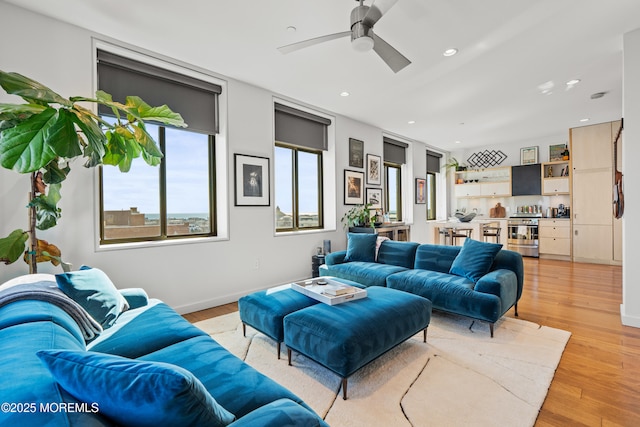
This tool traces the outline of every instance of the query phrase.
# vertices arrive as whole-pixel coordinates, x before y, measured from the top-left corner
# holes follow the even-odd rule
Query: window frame
[[[292,200],[292,227],[286,228],[278,228],[277,224],[274,220],[275,233],[297,232],[311,230],[322,230],[325,228],[324,223],[324,181],[323,160],[325,151],[321,150],[315,150],[281,142],[275,140],[274,148],[283,148],[292,150]],[[298,166],[299,162],[298,157],[298,152],[303,152],[313,154],[317,156],[317,168],[318,174],[317,178],[318,184],[318,225],[311,227],[300,227],[299,197],[299,179]],[[278,206],[275,200],[277,190],[275,180],[274,182],[274,205]],[[277,167],[274,158],[274,172]]]
[[[158,166],[158,179],[160,232],[157,236],[134,237],[105,239],[105,221],[103,168],[112,166],[101,165],[98,169],[99,205],[99,245],[106,246],[121,244],[179,240],[218,236],[217,204],[216,155],[216,135],[207,135],[208,164],[209,228],[209,232],[172,235],[168,235],[167,200],[167,174],[165,156]],[[157,142],[162,153],[166,156],[166,130],[167,126],[157,125],[159,129]],[[189,130],[180,130],[187,132]]]
[[[438,211],[437,206],[437,174],[432,172],[427,172],[426,179],[426,186],[427,190],[426,195],[426,218],[429,222],[429,220],[436,220]]]
[[[385,213],[389,214],[389,203],[390,199],[389,194],[389,170],[392,169],[397,170],[396,191],[397,196],[396,199],[397,209],[395,222],[399,222],[403,221],[403,206],[402,183],[402,171],[403,165],[391,162],[384,161],[384,205]]]

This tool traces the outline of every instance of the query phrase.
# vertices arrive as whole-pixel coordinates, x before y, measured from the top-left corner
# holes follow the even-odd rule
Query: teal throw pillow
[[[150,427],[169,426],[225,426],[234,421],[235,416],[218,404],[198,379],[185,369],[166,363],[140,361],[102,353],[86,351],[43,350],[37,352],[37,357],[44,363],[60,386],[77,399],[122,426]]]
[[[56,276],[56,281],[59,288],[68,296],[75,301],[81,306],[105,329],[111,327],[119,315],[128,308],[128,304],[125,298],[116,288],[110,279],[102,270],[83,266],[80,270],[58,274]]]
[[[478,241],[470,239],[466,239],[460,251],[451,265],[449,273],[464,277],[476,282],[490,270],[496,256],[502,247],[502,244],[498,244]]]
[[[347,262],[357,261],[370,262],[375,262],[377,234],[359,233],[348,233],[347,253],[344,260]]]

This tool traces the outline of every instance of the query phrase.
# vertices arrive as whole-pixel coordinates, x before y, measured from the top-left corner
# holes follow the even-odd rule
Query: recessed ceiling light
[[[344,91],[340,93],[340,96],[345,97],[351,96],[350,95],[350,93],[346,91]]]
[[[450,57],[448,56],[452,56],[458,53],[458,49],[454,48],[449,48],[443,52],[443,56]]]
[[[605,96],[606,92],[597,92],[599,93],[595,93],[590,96],[591,99],[597,99],[601,98]]]
[[[456,143],[454,144],[459,144],[462,142],[458,140],[454,142]]]
[[[573,79],[566,82],[567,87],[568,86],[572,86],[577,84],[580,83],[581,80],[579,79]]]
[[[294,26],[289,26],[285,29],[289,32],[296,32],[297,30],[298,29]]]
[[[584,119],[580,119],[580,122],[587,122],[591,119],[587,118],[582,118]]]
[[[415,124],[416,123],[415,120],[412,120],[408,121],[408,124]]]

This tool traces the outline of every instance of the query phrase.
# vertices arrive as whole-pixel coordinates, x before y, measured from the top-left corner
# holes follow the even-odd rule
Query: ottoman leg
[[[279,342],[277,342],[277,358],[280,359],[281,345],[281,343]]]
[[[423,342],[426,343],[427,341],[427,329],[426,327],[423,331]]]
[[[288,360],[288,365],[291,366],[292,366],[291,360],[292,358],[292,352],[290,348],[287,348]]]
[[[347,400],[347,385],[348,379],[343,377],[342,382],[343,400]]]
[[[243,337],[246,337],[246,325],[243,321],[242,325],[243,333]]]
[[[490,323],[490,335],[492,339],[494,336],[494,323]]]

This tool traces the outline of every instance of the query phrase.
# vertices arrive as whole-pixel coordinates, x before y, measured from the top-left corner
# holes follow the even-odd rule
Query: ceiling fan
[[[279,51],[284,54],[321,43],[342,37],[351,36],[352,47],[358,51],[365,52],[373,49],[388,66],[396,73],[409,65],[411,61],[373,32],[373,27],[383,16],[398,0],[374,0],[371,6],[367,6],[363,4],[363,0],[357,0],[360,4],[351,11],[351,30],[323,36],[287,45],[278,48]]]

